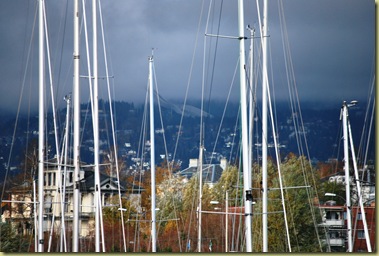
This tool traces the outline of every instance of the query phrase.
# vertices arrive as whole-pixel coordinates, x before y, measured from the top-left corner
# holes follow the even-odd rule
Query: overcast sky
[[[216,1],[209,12],[209,1],[193,0],[189,1],[179,0],[102,0],[101,5],[109,69],[111,79],[113,99],[137,102],[143,102],[145,98],[148,74],[148,57],[154,47],[154,63],[159,93],[163,98],[183,101],[188,87],[189,99],[200,99],[201,93],[203,59],[206,60],[205,98],[225,100],[232,83],[232,99],[239,99],[238,75],[233,81],[234,72],[238,61],[239,45],[237,40],[230,39],[205,37],[205,33],[238,36],[237,13],[237,0]],[[298,0],[283,0],[283,8],[297,88],[301,102],[330,102],[339,105],[343,100],[366,99],[370,88],[374,70],[374,47],[375,25],[374,0],[320,0],[316,1]],[[0,0],[0,84],[0,109],[17,109],[19,98],[24,106],[37,107],[38,95],[38,24],[35,20],[38,0]],[[51,60],[55,95],[59,104],[64,107],[63,96],[72,91],[73,15],[72,0],[45,0],[46,6]],[[270,62],[273,78],[271,86],[275,92],[275,99],[288,99],[282,40],[282,30],[279,23],[278,1],[269,0],[269,11]],[[259,30],[256,1],[245,1],[245,25],[249,24]],[[84,29],[81,31],[81,75],[87,76]],[[91,1],[87,1],[87,19],[89,35],[89,43],[91,48]],[[81,82],[83,102],[89,99],[88,83],[83,77]],[[105,76],[103,55],[99,53],[99,76]],[[259,53],[259,39],[255,39],[256,57]],[[248,52],[250,41],[246,39],[246,50]],[[105,88],[104,79],[100,81],[100,87]],[[101,90],[102,98],[106,97],[105,90]],[[99,46],[102,53],[102,42]],[[250,31],[246,30],[247,37]]]

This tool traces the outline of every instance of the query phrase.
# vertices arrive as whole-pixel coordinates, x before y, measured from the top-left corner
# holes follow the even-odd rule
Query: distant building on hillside
[[[46,233],[53,229],[58,232],[65,219],[65,230],[71,230],[73,217],[73,212],[76,206],[73,205],[73,170],[72,159],[67,164],[68,168],[64,171],[63,166],[60,174],[57,166],[57,159],[55,158],[48,161],[45,166],[44,177],[44,224],[43,228]],[[17,226],[18,231],[25,234],[32,232],[34,220],[33,187],[32,183],[25,181],[21,185],[13,187],[8,191],[10,195],[9,209],[2,212],[2,222],[10,222]],[[81,194],[79,210],[81,227],[79,236],[84,237],[91,235],[94,225],[95,201],[94,195],[95,191],[94,173],[93,166],[88,166],[81,162],[80,177],[80,190]],[[100,173],[100,186],[102,207],[109,207],[113,206],[119,208],[116,200],[119,193],[118,188],[118,183],[116,178]],[[123,183],[120,186],[121,197],[127,196],[135,205],[142,190],[139,186]],[[38,200],[38,195],[35,199]]]
[[[227,160],[224,158],[222,158],[219,164],[203,164],[202,166],[202,170],[203,184],[207,184],[211,187],[212,187],[217,183],[221,176],[223,171],[227,168]],[[198,171],[199,164],[198,159],[190,159],[188,168],[185,169],[177,173],[180,175],[184,177],[189,180],[193,176],[197,174],[199,170]]]

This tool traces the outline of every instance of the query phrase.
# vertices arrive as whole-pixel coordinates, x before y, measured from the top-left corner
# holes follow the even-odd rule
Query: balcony
[[[344,226],[345,224],[345,222],[342,218],[341,220],[337,219],[327,219],[326,221],[325,219],[324,225],[327,226]]]
[[[345,244],[345,239],[343,238],[330,238],[329,240],[330,246],[344,246]]]
[[[329,246],[334,247],[344,247],[345,245],[345,239],[343,238],[329,238],[329,240],[323,239],[322,242],[326,244],[327,243],[329,242]]]

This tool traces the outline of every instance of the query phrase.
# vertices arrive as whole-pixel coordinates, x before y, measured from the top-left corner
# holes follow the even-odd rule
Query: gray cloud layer
[[[200,98],[201,92],[204,37],[209,2],[197,0],[187,1],[163,0],[154,1],[140,0],[112,0],[101,2],[110,75],[115,77],[111,80],[115,99],[142,102],[145,98],[148,70],[147,58],[154,47],[156,75],[160,94],[165,98],[183,100],[189,82],[189,98]],[[283,2],[284,12],[299,95],[301,100],[317,102],[328,101],[340,103],[354,98],[364,99],[367,95],[373,75],[375,25],[374,0],[352,0],[318,1],[288,0]],[[0,5],[0,55],[1,67],[0,108],[16,109],[21,91],[23,92],[22,105],[36,107],[37,98],[38,56],[38,25],[35,21],[38,0],[1,0]],[[57,101],[63,105],[63,96],[72,91],[72,1],[56,1],[46,0],[47,18],[51,51],[54,85]],[[238,40],[207,38],[206,94],[214,98],[225,99],[227,95],[238,59]],[[279,23],[278,1],[269,1],[269,24],[271,51],[276,97],[286,99],[288,95],[283,61],[282,36]],[[214,1],[207,32],[228,35],[237,35],[237,1],[223,1],[222,9],[219,1]],[[255,1],[245,1],[245,24],[254,25],[258,30],[258,21]],[[82,28],[81,43],[81,74],[87,75],[84,32]],[[82,101],[88,100],[88,83],[82,78]],[[237,76],[232,94],[235,100],[239,97],[238,80]],[[90,1],[87,0],[87,23],[91,24]],[[189,76],[193,55],[195,60],[190,83]],[[103,60],[100,60],[100,75],[105,75]],[[212,69],[214,70],[212,86],[210,82]],[[104,88],[104,79],[99,83]],[[89,34],[92,28],[88,25]],[[90,45],[93,38],[89,37]]]

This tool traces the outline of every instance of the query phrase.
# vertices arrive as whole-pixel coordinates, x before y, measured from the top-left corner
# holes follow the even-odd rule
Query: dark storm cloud
[[[193,54],[195,59],[189,92],[190,98],[199,98],[201,94],[203,48],[206,18],[209,3],[198,0],[186,1],[162,0],[155,1],[139,0],[113,0],[101,2],[110,72],[115,91],[115,99],[142,102],[145,97],[148,67],[147,58],[154,47],[156,75],[160,94],[165,98],[183,100],[188,82]],[[326,100],[339,102],[355,98],[365,98],[373,76],[374,44],[374,1],[370,0],[311,1],[295,0],[287,0],[283,3],[298,91],[301,100],[318,102]],[[30,94],[32,107],[36,105],[38,54],[37,48],[38,26],[32,29],[38,0],[1,0],[0,5],[0,54],[1,68],[0,107],[16,108],[25,72],[25,84],[23,104],[28,105]],[[56,99],[62,104],[62,97],[72,90],[72,1],[46,1]],[[206,92],[211,94],[212,98],[226,98],[238,58],[238,41],[219,39],[217,43],[217,54],[213,59],[217,39],[207,38],[207,54],[210,58],[206,65],[215,63],[212,87],[210,84],[211,68],[207,69]],[[276,97],[286,99],[285,72],[283,62],[282,37],[279,22],[278,1],[269,1],[269,29]],[[219,1],[214,1],[207,32],[233,36],[237,36],[237,1],[223,1],[222,9]],[[255,25],[258,30],[258,21],[255,1],[245,1],[245,24]],[[84,32],[82,28],[81,37],[81,74],[86,75],[86,57],[84,45]],[[88,99],[87,83],[83,79],[83,101]],[[233,90],[234,99],[238,98],[239,91],[237,77]],[[91,9],[87,8],[87,19],[89,35],[92,29],[90,23]],[[27,66],[27,51],[31,40],[33,45]],[[100,60],[100,68],[99,75],[105,75],[103,60]],[[88,7],[92,2],[87,0]],[[103,89],[104,81],[100,81]],[[249,42],[245,45],[247,51]],[[222,19],[218,19],[220,12]]]
[[[374,23],[374,1],[286,1],[285,10],[291,10],[290,14],[286,15],[288,28],[299,91],[303,99],[315,101],[330,100],[339,102],[354,98],[365,99],[369,90],[370,82],[373,77],[374,45],[375,28]]]

